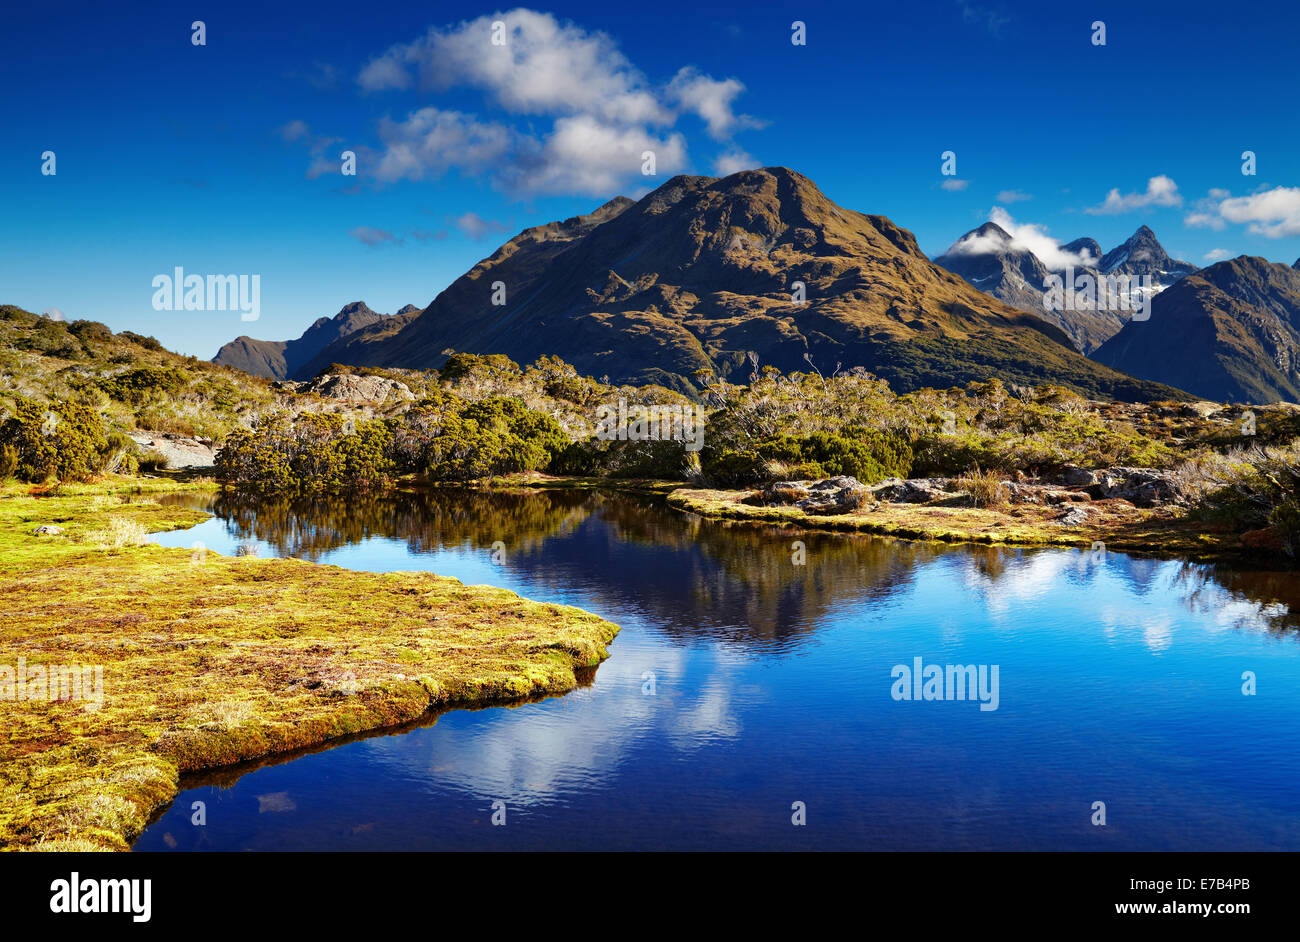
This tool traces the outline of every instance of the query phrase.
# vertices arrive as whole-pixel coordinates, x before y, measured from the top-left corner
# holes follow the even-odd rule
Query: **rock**
[[[1085,507],[1074,507],[1056,518],[1056,522],[1066,526],[1080,526],[1087,522],[1089,518],[1089,510]]]
[[[155,451],[161,454],[166,460],[168,468],[202,468],[214,466],[215,451],[210,440],[184,437],[170,434],[157,434],[145,432],[138,432],[130,436],[142,451]]]
[[[745,498],[744,502],[761,506],[773,506],[790,505],[808,497],[810,493],[804,482],[777,482],[769,485],[750,497]]]
[[[405,384],[395,380],[379,376],[344,374],[326,374],[315,379],[305,390],[327,398],[346,401],[362,402],[377,405],[415,400],[415,396]]]
[[[1187,417],[1194,417],[1206,418],[1224,410],[1224,406],[1218,403],[1206,401],[1199,401],[1185,404],[1181,408],[1181,414]]]
[[[794,506],[810,514],[825,515],[836,515],[850,512],[863,506],[871,495],[868,489],[855,478],[847,476],[839,476],[826,480],[812,483],[808,486],[809,496],[796,502]]]
[[[1150,507],[1165,503],[1179,502],[1184,498],[1175,480],[1173,473],[1154,469],[1117,467],[1098,472],[1097,481],[1090,490],[1092,497],[1106,499],[1125,499],[1140,507]]]
[[[63,528],[53,525],[42,525],[37,527],[32,531],[34,535],[42,536],[43,535],[57,535],[63,533]]]
[[[1096,483],[1096,476],[1093,472],[1080,468],[1072,466],[1067,466],[1063,471],[1061,475],[1061,480],[1064,485],[1073,487],[1084,486],[1089,486]]]
[[[899,503],[925,503],[935,500],[945,499],[949,496],[945,488],[947,481],[941,478],[904,480],[891,477],[873,486],[868,490],[875,499]]]

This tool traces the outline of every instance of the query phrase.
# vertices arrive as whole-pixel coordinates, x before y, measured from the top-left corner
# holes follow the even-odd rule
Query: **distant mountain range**
[[[1242,256],[1210,266],[1181,280],[1155,297],[1149,321],[1131,321],[1094,353],[1095,360],[1133,375],[1174,385],[1207,399],[1260,404],[1283,400],[1300,403],[1300,269],[1300,259],[1293,267],[1256,257]]]
[[[507,355],[524,364],[544,355],[558,355],[587,374],[618,382],[655,383],[693,394],[708,375],[746,382],[754,361],[786,371],[867,368],[902,392],[925,386],[944,388],[993,377],[1019,385],[1062,384],[1094,397],[1134,400],[1182,397],[1180,392],[1124,375],[1081,356],[1061,328],[982,292],[925,257],[912,234],[882,216],[864,214],[834,205],[809,179],[784,167],[739,172],[724,178],[676,176],[636,202],[619,196],[589,214],[524,230],[449,286],[422,311],[402,313],[342,335],[287,373],[299,379],[332,362],[364,366],[438,368],[449,351]]]
[[[393,316],[376,313],[362,301],[348,303],[334,317],[320,317],[297,339],[286,341],[267,341],[241,336],[223,346],[211,360],[215,364],[232,366],[254,375],[275,379],[310,378],[314,373],[303,376],[304,370],[321,351],[333,343],[365,327],[379,324],[418,310],[414,305],[408,305]]]
[[[1044,305],[1044,284],[1051,271],[1039,257],[995,223],[989,222],[963,235],[949,250],[934,259],[935,263],[961,276],[975,287],[1019,309],[1034,313],[1061,328],[1081,352],[1090,353],[1119,331],[1132,312],[1105,305],[1069,310],[1048,310]],[[1152,290],[1158,293],[1198,269],[1192,264],[1171,259],[1150,228],[1143,225],[1126,242],[1103,255],[1096,239],[1079,238],[1060,247],[1060,254],[1078,257],[1075,274],[1088,274],[1097,281],[1108,275],[1125,275],[1134,278],[1150,277]]]

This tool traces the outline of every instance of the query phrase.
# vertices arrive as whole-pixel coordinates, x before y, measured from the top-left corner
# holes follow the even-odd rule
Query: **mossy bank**
[[[154,812],[177,795],[178,774],[278,753],[367,730],[402,724],[438,705],[487,703],[569,691],[579,684],[579,672],[604,660],[618,627],[574,607],[529,602],[510,592],[425,573],[363,573],[289,559],[260,559],[138,544],[142,532],[190,527],[206,515],[159,501],[160,493],[198,485],[136,481],[46,491],[25,487],[0,488],[0,667],[23,668],[28,682],[0,689],[0,848],[65,850],[126,849]],[[76,696],[66,686],[73,666],[87,679]],[[92,670],[103,669],[97,695],[92,695]],[[62,530],[48,536],[32,532],[49,524]]]
[[[1061,508],[1018,505],[983,508],[957,505],[953,502],[914,504],[882,502],[843,514],[818,515],[790,506],[757,506],[743,502],[753,491],[712,490],[683,487],[668,494],[667,504],[679,510],[710,518],[782,524],[805,529],[867,533],[913,540],[1022,546],[1089,547],[1098,540],[1114,551],[1175,556],[1201,561],[1250,557],[1257,558],[1259,550],[1244,543],[1239,531],[1227,525],[1212,526],[1194,521],[1175,508],[1138,508],[1123,500],[1093,502],[1089,506],[1093,511],[1084,525],[1070,525],[1060,521]]]

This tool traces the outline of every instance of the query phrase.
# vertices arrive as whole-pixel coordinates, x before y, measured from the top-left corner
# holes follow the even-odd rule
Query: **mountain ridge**
[[[1300,269],[1254,256],[1244,255],[1209,266],[1183,279],[1155,297],[1149,321],[1131,322],[1093,354],[1099,362],[1155,381],[1171,383],[1207,399],[1262,404],[1283,400],[1300,403]]]
[[[923,255],[913,234],[886,218],[837,207],[804,175],[776,166],[722,177],[676,176],[635,202],[619,196],[589,214],[524,230],[443,290],[428,306],[399,325],[371,325],[323,349],[298,375],[333,361],[358,366],[438,368],[449,350],[483,354],[502,353],[521,363],[556,354],[592,376],[608,375],[621,382],[658,384],[697,395],[701,376],[744,379],[756,361],[785,371],[865,367],[901,391],[926,386],[946,387],[995,376],[1022,385],[1057,383],[1103,397],[1127,399],[1180,396],[1177,391],[1134,380],[1089,361],[1070,346],[1070,338],[1056,326],[981,293]],[[497,284],[505,288],[505,305],[492,304]]]
[[[1045,280],[1053,272],[1029,248],[1017,245],[1011,235],[991,221],[961,236],[947,251],[934,258],[935,263],[963,277],[975,287],[1011,305],[1041,317],[1065,331],[1078,351],[1091,354],[1122,327],[1131,314],[1131,310],[1101,306],[1060,311],[1044,307]],[[1148,225],[1143,224],[1123,243],[1103,255],[1099,242],[1086,236],[1061,245],[1060,250],[1095,261],[1075,267],[1076,275],[1088,274],[1099,284],[1104,276],[1150,277],[1155,293],[1198,269],[1192,264],[1171,259]]]
[[[333,317],[322,316],[316,319],[298,338],[286,341],[264,341],[242,335],[223,345],[211,360],[215,364],[233,366],[253,375],[280,380],[291,378],[309,361],[330,344],[363,328],[382,321],[391,316],[374,312],[363,300],[346,303]],[[418,310],[414,305],[407,305],[398,314]]]

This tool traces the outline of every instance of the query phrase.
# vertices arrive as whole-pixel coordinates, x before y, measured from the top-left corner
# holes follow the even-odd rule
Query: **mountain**
[[[1172,259],[1160,244],[1153,231],[1143,224],[1127,241],[1102,257],[1099,268],[1105,275],[1118,271],[1134,275],[1151,275],[1157,286],[1164,287],[1197,270],[1196,266]]]
[[[1062,250],[1078,256],[1098,260],[1102,258],[1103,254],[1100,244],[1095,239],[1084,237],[1072,241],[1061,246]]]
[[[780,167],[741,172],[724,178],[676,176],[635,203],[619,197],[586,216],[525,230],[457,280],[395,332],[371,326],[325,349],[315,359],[364,366],[437,368],[450,350],[507,355],[523,364],[552,353],[572,363],[582,372],[618,382],[657,383],[691,394],[698,391],[698,371],[743,382],[751,375],[750,357],[784,371],[864,367],[903,391],[925,386],[944,388],[994,376],[1021,386],[1055,382],[1096,397],[1131,399],[1178,396],[1178,392],[1120,375],[1077,354],[1062,331],[1041,319],[994,300],[933,263],[921,252],[913,235],[886,218],[838,208],[801,174]],[[493,305],[494,284],[505,290],[505,305]],[[794,294],[802,283],[806,300],[799,304]]]
[[[1120,328],[1122,321],[1118,315],[1107,311],[1083,310],[1055,311],[1044,306],[1044,283],[1051,272],[1032,251],[1015,243],[1012,236],[995,223],[989,222],[965,234],[945,253],[934,259],[935,264],[960,276],[975,287],[1018,309],[1035,314],[1064,331],[1075,348],[1085,353],[1092,351]],[[1084,258],[1101,259],[1101,250],[1095,240],[1082,238],[1063,247]]]
[[[1040,259],[994,223],[988,223],[963,235],[948,251],[934,259],[935,263],[959,275],[979,289],[1015,307],[1036,314],[1065,331],[1077,349],[1089,354],[1117,332],[1131,316],[1131,310],[1105,306],[1055,310],[1044,307],[1044,282],[1050,272]],[[1093,238],[1079,238],[1061,246],[1061,251],[1078,257],[1084,264],[1074,265],[1075,275],[1089,274],[1097,284],[1106,276],[1150,277],[1154,294],[1196,270],[1195,265],[1170,259],[1150,228],[1143,225],[1126,242],[1103,255],[1100,244]],[[1140,288],[1136,304],[1146,296]]]
[[[1095,360],[1133,375],[1173,385],[1210,400],[1264,404],[1279,400],[1300,401],[1300,270],[1248,255],[1215,264],[1183,279],[1154,298],[1149,321],[1132,321],[1094,353]]]
[[[275,379],[289,378],[328,345],[363,328],[386,320],[388,316],[374,312],[363,302],[358,301],[347,304],[333,317],[319,317],[298,339],[287,341],[264,341],[242,336],[224,345],[212,359],[213,363],[232,366],[254,375]],[[414,305],[408,305],[397,315],[418,310]]]

